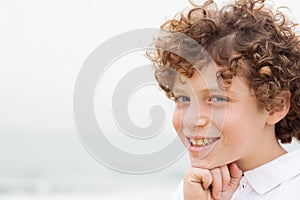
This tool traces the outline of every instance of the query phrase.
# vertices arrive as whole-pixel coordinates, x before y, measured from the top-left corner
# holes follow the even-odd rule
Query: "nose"
[[[209,105],[199,102],[194,102],[196,103],[191,103],[189,107],[184,114],[183,119],[183,126],[191,130],[195,130],[198,128],[204,127],[208,125],[210,120],[210,113],[211,113]]]

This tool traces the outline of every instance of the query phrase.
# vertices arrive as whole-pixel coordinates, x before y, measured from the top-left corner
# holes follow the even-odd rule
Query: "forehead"
[[[223,90],[219,87],[219,83],[217,79],[217,75],[218,69],[217,65],[213,62],[210,62],[200,68],[201,69],[197,68],[195,72],[191,78],[189,78],[183,75],[178,74],[177,78],[175,79],[173,91],[175,92],[179,90],[186,90],[189,88],[193,88],[193,90],[199,90],[197,89],[208,90]]]

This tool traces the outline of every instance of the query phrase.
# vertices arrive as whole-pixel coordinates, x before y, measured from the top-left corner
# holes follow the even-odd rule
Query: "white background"
[[[14,0],[8,1],[0,0],[0,124],[0,197],[10,199],[53,199],[53,195],[61,199],[76,198],[86,199],[95,195],[97,199],[146,199],[166,199],[176,187],[188,162],[186,157],[179,161],[171,167],[155,174],[136,176],[121,174],[103,167],[88,154],[82,146],[75,130],[72,107],[72,95],[75,81],[81,66],[90,53],[103,42],[115,35],[131,30],[143,28],[158,28],[163,22],[189,6],[188,0],[157,0],[145,1],[129,0],[125,1],[67,0],[54,0],[50,1],[40,0]],[[286,0],[276,1],[276,5],[285,5],[291,8],[291,16],[295,21],[300,22],[300,7],[298,1]]]

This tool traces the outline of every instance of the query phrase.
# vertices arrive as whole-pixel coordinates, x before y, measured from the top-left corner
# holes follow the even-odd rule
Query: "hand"
[[[231,164],[215,168],[210,170],[208,169],[204,169],[191,167],[185,172],[184,179],[184,200],[195,200],[199,199],[207,200],[214,199],[229,200],[238,186],[240,180],[242,176],[242,172],[235,163],[231,163]]]

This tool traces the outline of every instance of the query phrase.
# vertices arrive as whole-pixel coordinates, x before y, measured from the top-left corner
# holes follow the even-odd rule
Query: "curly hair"
[[[230,87],[231,79],[236,76],[242,75],[247,82],[249,87],[258,100],[260,107],[269,110],[275,107],[282,106],[283,101],[282,96],[283,91],[291,91],[290,109],[287,115],[279,122],[275,126],[276,137],[283,143],[290,143],[293,137],[300,140],[300,45],[299,37],[295,31],[296,24],[290,21],[283,13],[278,10],[274,11],[266,6],[264,0],[238,0],[233,4],[225,6],[219,10],[213,0],[208,0],[202,5],[197,5],[191,2],[194,7],[186,13],[179,13],[172,19],[167,21],[161,26],[162,34],[155,40],[154,49],[147,51],[147,54],[153,63],[155,68],[155,76],[160,86],[166,93],[168,97],[173,97],[172,88],[174,73],[169,69],[173,69],[190,78],[194,73],[196,64],[205,61],[205,53],[186,40],[180,40],[178,36],[173,33],[181,33],[192,39],[205,50],[218,66],[219,69],[218,74],[226,83],[226,87]],[[190,55],[188,60],[184,55]]]

